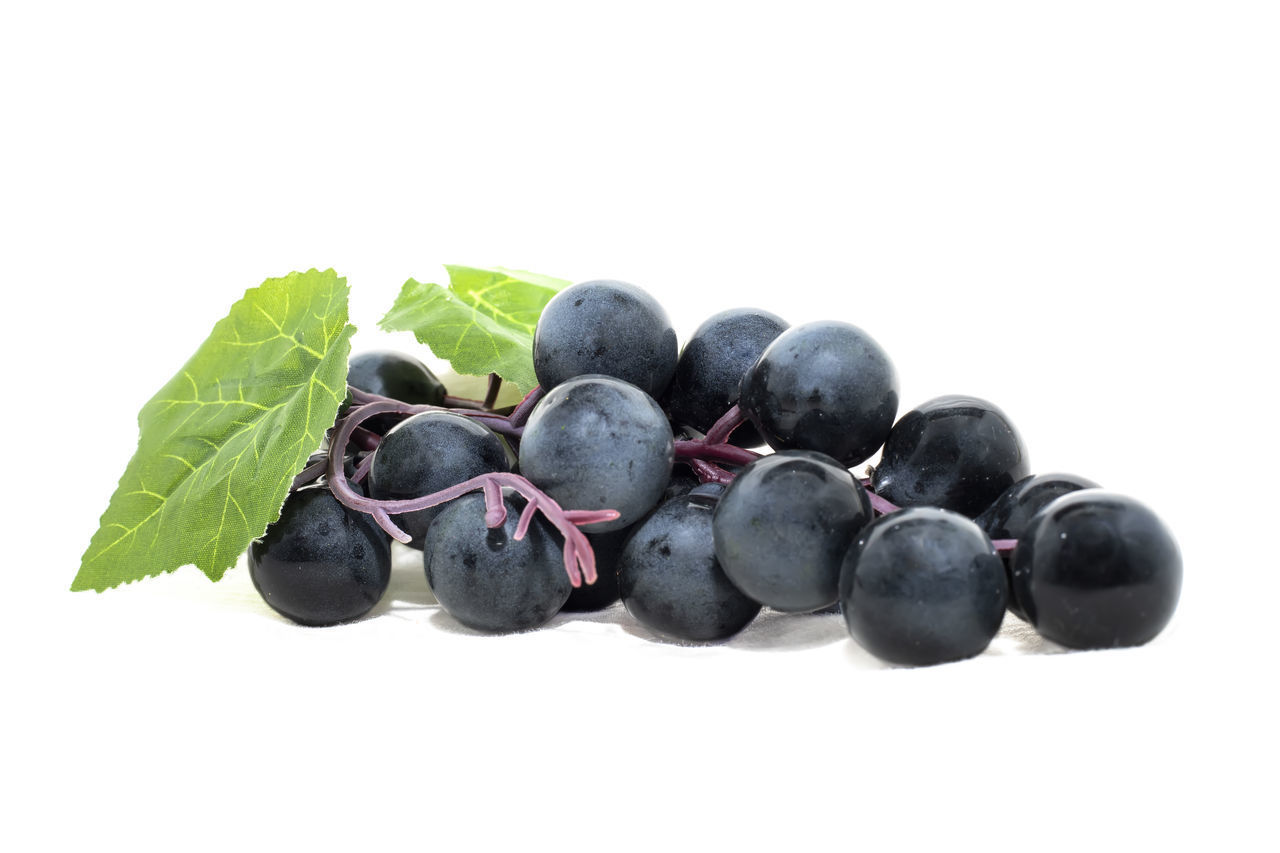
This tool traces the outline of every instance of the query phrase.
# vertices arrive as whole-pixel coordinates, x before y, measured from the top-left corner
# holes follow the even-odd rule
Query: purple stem
[[[291,491],[301,488],[314,482],[327,471],[328,463],[327,459],[323,459],[309,465],[296,475],[290,488]]]
[[[733,465],[744,466],[760,458],[761,454],[745,449],[726,444],[712,444],[704,440],[682,440],[674,442],[675,458],[679,460],[690,460],[694,459],[723,462]]]
[[[359,483],[364,481],[367,477],[371,469],[375,456],[371,454],[364,458],[356,468],[351,478],[353,482]]]
[[[759,458],[761,454],[726,444],[733,430],[745,422],[746,418],[741,409],[735,404],[713,424],[703,438],[690,440],[679,440],[674,443],[675,459],[688,464],[703,483],[727,484],[733,480],[735,475],[712,462],[721,462],[738,466],[744,466]]]
[[[735,475],[712,463],[699,459],[691,458],[684,460],[691,467],[701,483],[716,483],[727,485],[734,480]]]
[[[380,443],[381,439],[378,435],[368,430],[359,428],[353,431],[352,440],[361,450],[369,451],[376,450]]]
[[[447,408],[464,409],[492,413],[501,384],[501,378],[495,373],[490,373],[488,377],[488,383],[484,400],[477,400],[449,395],[445,395],[443,400]]]
[[[351,394],[357,408],[375,404],[392,404],[392,408],[380,409],[380,413],[393,414],[414,415],[426,412],[446,412],[460,415],[478,421],[497,433],[519,438],[523,431],[522,426],[513,426],[510,416],[488,411],[463,407],[444,407],[425,404],[410,404],[350,387]],[[362,429],[355,434],[363,433],[375,440],[371,447],[362,445],[362,449],[370,450],[376,448],[378,438],[375,434]],[[445,397],[446,402],[467,402],[479,405],[476,401],[467,401],[461,398]],[[350,413],[356,412],[354,407]]]
[[[500,376],[495,373],[490,373],[488,379],[488,385],[483,405],[486,410],[492,410],[498,396],[502,381]]]
[[[540,386],[535,386],[521,401],[507,418],[512,427],[522,429],[527,421],[530,414],[537,404],[546,394]]]
[[[444,408],[453,409],[482,412],[487,410],[481,401],[446,394],[443,398]]]
[[[746,416],[736,403],[713,424],[706,434],[703,440],[706,444],[713,445],[723,444],[727,442],[732,432],[746,421]]]
[[[890,502],[869,489],[868,488],[867,493],[874,511],[879,515],[886,515],[898,511],[899,507]]]
[[[486,524],[491,528],[505,523],[506,511],[502,501],[502,488],[509,488],[520,494],[558,529],[564,538],[565,568],[573,587],[594,583],[597,577],[594,555],[587,539],[577,526],[615,520],[619,514],[614,510],[566,510],[522,476],[503,472],[484,474],[435,493],[407,500],[377,500],[364,497],[353,490],[343,474],[343,464],[346,447],[351,436],[361,422],[372,416],[399,411],[404,404],[392,400],[365,403],[353,410],[336,425],[331,442],[328,463],[328,484],[335,497],[347,507],[370,514],[384,531],[402,543],[408,543],[412,538],[393,522],[389,515],[416,511],[441,504],[477,489],[483,490],[486,502]],[[528,527],[523,518],[529,511],[527,506],[522,516],[523,531],[518,526],[516,539],[522,538]]]

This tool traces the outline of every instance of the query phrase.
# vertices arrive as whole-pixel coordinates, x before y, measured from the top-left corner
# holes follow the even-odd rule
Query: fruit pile
[[[252,581],[271,608],[304,625],[327,625],[358,618],[373,608],[389,584],[391,537],[422,551],[427,582],[442,607],[464,625],[487,633],[535,629],[560,612],[599,610],[620,599],[630,615],[657,635],[679,642],[721,641],[744,629],[764,606],[794,614],[839,609],[855,641],[883,660],[916,666],[963,659],[985,650],[1009,609],[1050,640],[1075,649],[1137,645],[1156,637],[1174,614],[1182,581],[1180,552],[1164,524],[1142,504],[1069,474],[1031,474],[1023,441],[1004,412],[982,399],[952,395],[927,401],[899,418],[898,380],[891,359],[863,329],[835,320],[791,326],[769,312],[741,308],[720,313],[703,323],[681,350],[665,310],[643,290],[618,281],[593,281],[567,287],[548,302],[537,323],[532,355],[539,386],[515,407],[496,409],[497,378],[484,401],[454,399],[421,362],[392,352],[365,353],[349,362],[349,398],[322,451],[297,479],[279,518],[248,550]],[[879,452],[880,461],[863,481],[850,471]]]

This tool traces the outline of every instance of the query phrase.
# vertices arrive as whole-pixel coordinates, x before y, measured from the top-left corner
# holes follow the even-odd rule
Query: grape
[[[741,308],[719,312],[700,324],[681,352],[666,400],[666,408],[677,423],[689,425],[704,433],[737,401],[743,376],[772,341],[789,326],[785,321],[771,313],[754,309]],[[731,436],[732,444],[744,447],[758,446],[765,441],[750,423],[738,427]]]
[[[837,320],[806,323],[784,331],[771,343],[743,378],[739,406],[773,449],[808,449],[830,455],[847,468],[869,458],[886,440],[898,408],[898,382],[892,363],[878,344],[860,328]]]
[[[665,416],[653,399],[635,386],[607,376],[591,375],[569,379],[547,394],[530,415],[521,439],[520,465],[523,475],[567,509],[595,510],[614,509],[620,513],[619,519],[585,526],[583,531],[597,533],[620,529],[637,521],[656,504],[670,480],[674,456],[672,433]]]
[[[813,451],[794,450],[768,455],[746,466],[730,484],[715,509],[713,527],[716,556],[731,581],[754,600],[778,610],[796,612],[816,610],[836,603],[841,562],[858,532],[872,519],[872,508],[864,488],[835,459]]]
[[[916,507],[884,516],[867,527],[844,561],[840,583],[840,596],[847,626],[856,641],[874,655],[889,662],[910,665],[929,665],[971,657],[983,651],[999,629],[1009,595],[1003,565],[988,537],[970,520],[949,510]]]
[[[974,520],[991,539],[1020,539],[1037,512],[1062,494],[1088,488],[1100,488],[1097,484],[1087,479],[1067,474],[1043,474],[1024,478],[1010,487],[989,507]],[[1026,619],[1025,611],[1017,601],[1015,591],[1012,587],[1012,552],[1006,552],[1002,556],[1011,585],[1009,604],[1009,610],[1021,618]]]
[[[929,506],[951,509],[972,519],[990,506],[1004,491],[1029,473],[1028,454],[1017,432],[1003,411],[983,399],[961,396],[937,397],[908,412],[895,424],[883,448],[882,458],[872,477],[875,492],[898,507]]]
[[[610,376],[632,383],[655,398],[661,395],[670,381],[677,361],[677,339],[667,314],[653,298],[636,286],[624,282],[603,280],[580,283],[562,290],[547,303],[536,325],[533,354],[535,372],[542,389],[549,391],[574,376],[593,374]]]
[[[397,352],[381,350],[360,353],[349,360],[347,381],[349,385],[361,390],[412,404],[443,405],[446,390],[444,386],[422,362],[414,358]],[[375,415],[361,425],[379,434],[384,434],[403,418],[396,415]]]
[[[760,611],[760,604],[748,597],[729,580],[716,559],[712,533],[713,508],[716,501],[712,493],[722,487],[701,487],[664,503],[637,526],[623,550],[618,566],[619,589],[626,609],[636,620],[661,636],[683,641],[704,642],[726,639],[744,628]]]
[[[251,580],[266,603],[284,616],[303,625],[320,627],[360,618],[376,605],[389,584],[391,568],[389,540],[369,516],[343,507],[327,488],[315,485],[289,494],[279,517],[248,549],[248,563]]]
[[[390,431],[378,446],[368,476],[369,496],[381,500],[399,500],[419,497],[439,491],[486,473],[508,471],[510,466],[505,445],[490,429],[460,415],[444,412],[427,412],[409,418]],[[443,507],[438,506],[393,516],[396,523],[413,537],[410,546],[421,549],[428,528]]]
[[[1099,648],[1142,645],[1156,636],[1172,618],[1181,590],[1182,564],[1179,548],[1167,528],[1150,509],[1130,498],[1107,491],[1090,489],[1059,496],[1033,518],[1014,552],[1013,586],[1030,623],[1046,638],[1071,648]]]
[[[586,534],[594,554],[598,578],[592,585],[584,583],[579,587],[573,588],[562,610],[566,612],[592,612],[604,609],[619,599],[617,563],[632,528],[628,528],[597,534]]]
[[[427,581],[442,607],[460,623],[475,630],[494,633],[516,632],[536,628],[550,620],[566,602],[572,588],[565,572],[560,537],[539,517],[534,519],[523,539],[515,540],[514,536],[524,502],[516,497],[505,498],[507,516],[503,526],[490,529],[485,524],[486,503],[482,494],[472,492],[447,504],[432,524],[427,534],[423,560]]]

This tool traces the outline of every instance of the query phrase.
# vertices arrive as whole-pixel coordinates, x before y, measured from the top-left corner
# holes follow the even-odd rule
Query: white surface
[[[9,476],[0,836],[8,849],[265,847],[492,849],[802,849],[934,845],[1048,849],[1178,846],[1273,849],[1276,592],[1274,310],[1262,297],[1278,283],[1277,14],[1269,3],[1111,3],[1064,4],[714,4],[451,5],[445,8],[220,6],[198,12],[170,4],[34,4],[0,14],[0,238],[8,305],[4,355],[10,371]],[[333,266],[350,279],[358,346],[413,345],[374,326],[406,277],[441,276],[440,263],[505,264],[577,280],[608,275],[640,283],[667,305],[683,334],[720,307],[758,304],[794,321],[839,316],[867,328],[897,362],[905,409],[937,393],[972,393],[1000,403],[1024,432],[1036,471],[1071,470],[1148,502],[1177,533],[1187,566],[1183,602],[1172,626],[1148,648],[1054,655],[1010,621],[989,652],[974,661],[922,670],[884,669],[858,650],[833,617],[768,618],[723,647],[684,648],[652,642],[617,610],[519,637],[472,637],[430,606],[410,565],[375,619],[323,631],[288,626],[258,601],[242,568],[214,586],[193,569],[98,596],[65,592],[136,439],[135,414],[247,287],[295,268]]]

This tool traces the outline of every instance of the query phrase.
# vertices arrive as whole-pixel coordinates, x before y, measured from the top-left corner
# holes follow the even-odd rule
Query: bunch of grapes
[[[513,408],[495,409],[496,376],[484,401],[455,399],[421,362],[392,352],[365,353],[349,363],[350,398],[320,454],[298,478],[277,522],[248,549],[252,580],[268,604],[297,623],[320,626],[359,618],[375,605],[389,584],[391,536],[421,551],[426,579],[441,606],[462,624],[484,632],[536,629],[561,611],[597,611],[621,599],[628,613],[658,636],[679,642],[715,642],[741,632],[764,607],[792,613],[839,610],[855,640],[883,660],[915,666],[957,660],[983,652],[1009,609],[1054,642],[1076,649],[1138,645],[1155,637],[1173,616],[1181,586],[1181,554],[1165,525],[1145,506],[1076,475],[1032,474],[1023,440],[1001,408],[981,399],[954,395],[929,400],[898,418],[899,386],[893,363],[871,335],[847,322],[825,321],[792,326],[765,310],[734,309],[709,317],[680,351],[668,315],[652,297],[626,282],[590,281],[564,289],[547,304],[537,326],[532,355],[539,386]],[[879,452],[880,460],[863,480],[852,471]]]

